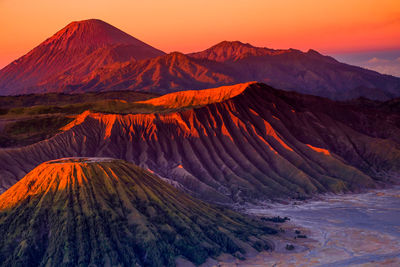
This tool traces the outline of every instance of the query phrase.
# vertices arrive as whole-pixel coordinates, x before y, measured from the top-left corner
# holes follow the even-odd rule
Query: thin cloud
[[[399,57],[392,59],[386,59],[375,57],[373,57],[361,64],[361,65],[366,68],[377,71],[384,74],[387,74],[395,76],[400,77],[400,57]]]

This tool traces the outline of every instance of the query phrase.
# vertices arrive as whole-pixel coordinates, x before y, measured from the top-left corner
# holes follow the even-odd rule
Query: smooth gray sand
[[[308,250],[297,252],[282,251],[263,252],[244,261],[220,259],[219,266],[325,266],[329,267],[344,266],[400,266],[400,186],[392,189],[377,190],[366,193],[324,196],[321,200],[316,200],[286,204],[274,204],[261,207],[248,208],[247,213],[268,216],[290,217],[291,221],[282,225],[289,226],[290,232],[297,228],[307,235],[308,239],[284,240],[290,244],[291,240],[295,246],[306,246]],[[276,240],[278,245],[282,241]]]

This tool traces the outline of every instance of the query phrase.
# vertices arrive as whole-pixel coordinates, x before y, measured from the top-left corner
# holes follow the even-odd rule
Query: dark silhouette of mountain
[[[182,256],[196,264],[201,264],[209,257],[215,257],[222,253],[229,253],[239,257],[243,256],[250,245],[259,250],[272,248],[267,235],[278,233],[259,220],[250,219],[224,208],[215,207],[187,195],[168,184],[152,174],[128,162],[107,158],[68,158],[43,163],[30,172],[20,181],[0,196],[0,266],[175,266],[176,256]]]
[[[71,23],[35,48],[27,54],[11,63],[0,71],[0,95],[12,95],[26,93],[33,93],[50,91],[55,92],[61,92],[57,88],[65,85],[82,81],[87,74],[94,70],[107,65],[145,59],[159,56],[165,53],[152,47],[142,42],[114,27],[100,20],[91,19]]]
[[[356,191],[395,181],[400,171],[400,117],[395,100],[388,104],[363,99],[347,102],[337,102],[323,98],[278,90],[260,83],[250,83],[247,87],[237,90],[240,86],[234,86],[232,95],[225,87],[219,93],[211,89],[205,97],[200,91],[198,95],[209,100],[203,102],[199,101],[193,91],[179,93],[150,100],[151,104],[186,109],[182,111],[165,114],[109,115],[85,112],[64,128],[63,132],[47,140],[21,148],[0,150],[0,186],[5,190],[22,178],[29,171],[42,162],[63,157],[78,156],[114,157],[124,159],[151,170],[195,195],[207,200],[220,202],[249,201],[280,197],[305,197],[318,193]]]

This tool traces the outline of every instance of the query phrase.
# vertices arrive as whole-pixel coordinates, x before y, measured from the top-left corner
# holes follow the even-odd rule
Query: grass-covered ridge
[[[125,161],[102,158],[98,159],[60,160],[41,164],[28,174],[19,182],[0,196],[0,266],[48,266],[87,266],[93,264],[97,265],[126,266],[174,266],[176,256],[180,255],[197,264],[202,264],[209,256],[214,257],[222,253],[230,253],[239,257],[245,253],[244,249],[248,244],[259,250],[271,247],[265,236],[276,232],[261,221],[249,219],[237,213],[205,203],[190,197],[169,185],[147,171]]]
[[[126,91],[74,94],[51,93],[45,94],[35,94],[15,96],[0,96],[0,148],[23,146],[35,143],[39,141],[44,140],[58,133],[62,127],[72,121],[75,116],[86,111],[108,114],[137,114],[164,113],[193,108],[203,106],[210,103],[219,102],[231,98],[245,90],[250,83],[244,83],[233,86],[226,86],[218,88],[208,89],[197,91],[186,91],[168,94],[164,96],[159,97],[155,94]]]
[[[37,94],[14,96],[0,96],[0,148],[22,146],[29,145],[48,138],[59,132],[61,128],[73,120],[75,116],[89,110],[94,112],[124,114],[149,113],[163,111],[163,107],[156,107],[148,104],[136,103],[136,102],[150,99],[158,95],[153,94],[125,91],[119,91],[115,92],[108,92],[77,94],[65,94],[59,93]]]

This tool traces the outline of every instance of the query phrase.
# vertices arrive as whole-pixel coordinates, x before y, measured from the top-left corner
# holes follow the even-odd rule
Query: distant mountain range
[[[283,197],[304,198],[318,193],[356,191],[398,181],[400,170],[400,124],[399,101],[376,102],[363,99],[346,102],[337,102],[324,98],[277,90],[259,82],[199,91],[179,92],[140,102],[144,104],[179,109],[175,112],[127,115],[94,113],[87,111],[78,116],[58,134],[51,138],[25,147],[0,149],[0,193],[14,184],[28,172],[42,162],[70,156],[95,157],[110,157],[123,159],[150,170],[193,195],[209,201],[230,203],[229,202],[255,201]]]
[[[263,82],[281,89],[327,97],[338,100],[356,98],[361,96],[373,99],[385,100],[400,96],[400,78],[382,74],[362,68],[341,63],[330,57],[324,56],[313,50],[303,52],[294,49],[278,50],[256,47],[239,42],[222,42],[199,53],[184,54],[177,52],[167,54],[144,43],[100,20],[86,20],[70,24],[24,56],[0,70],[0,95],[7,95],[50,92],[78,93],[91,91],[130,90],[164,93],[192,89],[200,89],[251,81]]]

